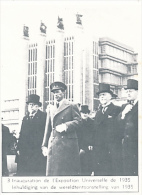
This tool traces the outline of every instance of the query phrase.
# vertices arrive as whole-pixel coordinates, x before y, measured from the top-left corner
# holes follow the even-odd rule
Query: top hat
[[[85,113],[85,114],[88,113],[89,115],[90,111],[88,108],[88,105],[82,105],[81,108],[80,112]]]
[[[103,83],[99,83],[99,91],[95,94],[99,95],[100,93],[104,93],[105,92],[109,93],[113,96],[111,97],[115,97],[113,98],[117,97],[117,95],[113,93],[110,89],[110,85],[108,84]]]
[[[124,89],[133,89],[138,90],[138,81],[133,79],[128,79],[127,82],[127,87]]]
[[[50,86],[51,92],[55,91],[56,90],[61,90],[65,91],[67,88],[67,86],[62,82],[56,81],[58,82],[53,82]]]
[[[39,96],[35,94],[31,94],[30,96],[29,94],[28,101],[25,103],[30,104],[28,103],[33,103],[38,105],[41,106],[42,104],[43,103],[39,102],[40,97]]]

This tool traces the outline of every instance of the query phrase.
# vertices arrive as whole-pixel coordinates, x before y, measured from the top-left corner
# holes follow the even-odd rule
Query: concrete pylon
[[[64,31],[59,29],[58,28],[56,32],[55,43],[55,66],[54,81],[63,81],[63,77],[64,61]]]
[[[82,25],[76,25],[75,29],[74,40],[74,68],[73,66],[74,76],[73,78],[74,82],[74,100],[76,103],[80,103],[82,104],[84,100],[83,99],[83,93],[84,83],[83,85],[84,77],[84,72],[83,68],[84,62],[84,34]]]
[[[25,114],[26,110],[27,91],[28,81],[28,49],[29,41],[29,37],[27,37],[23,36],[21,40],[20,46],[21,46],[19,59],[20,73],[20,90],[21,88],[19,95],[19,121],[20,121],[19,125],[21,125],[21,123],[22,119]]]
[[[46,34],[42,33],[40,33],[40,36],[39,34],[37,45],[38,43],[37,52],[37,83],[36,94],[40,96],[40,102],[42,102],[43,104],[44,98],[44,88],[45,72],[45,67],[46,51]]]

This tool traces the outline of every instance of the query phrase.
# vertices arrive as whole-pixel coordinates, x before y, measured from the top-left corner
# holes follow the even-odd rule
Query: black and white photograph
[[[141,130],[142,120],[141,100],[142,94],[142,0],[127,1],[111,0],[101,1],[97,0],[87,1],[47,1],[1,0],[1,22],[0,26],[1,58],[1,162],[1,194],[36,193],[46,194],[63,193],[96,193],[100,194],[113,193],[120,193],[125,194],[129,193],[142,194],[141,180],[142,168],[142,134]]]

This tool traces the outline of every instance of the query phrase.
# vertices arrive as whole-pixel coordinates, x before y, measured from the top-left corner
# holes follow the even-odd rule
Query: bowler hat
[[[33,103],[38,105],[41,106],[42,104],[43,103],[39,102],[40,97],[39,96],[35,94],[31,94],[30,96],[29,94],[28,101],[25,103],[30,104],[28,103]]]
[[[127,87],[124,89],[133,89],[138,90],[138,81],[133,79],[128,79],[127,82]]]
[[[108,84],[103,83],[99,83],[99,91],[95,94],[100,95],[98,94],[106,92],[111,94],[113,96],[111,97],[116,97],[116,93],[115,95],[110,89],[110,85]]]
[[[88,109],[88,105],[82,105],[81,108],[80,112],[84,113],[87,114],[85,113],[90,113],[90,110]]]
[[[67,88],[67,87],[63,82],[55,81],[57,82],[53,82],[50,86],[51,92],[55,91],[56,90],[61,90],[65,91]]]

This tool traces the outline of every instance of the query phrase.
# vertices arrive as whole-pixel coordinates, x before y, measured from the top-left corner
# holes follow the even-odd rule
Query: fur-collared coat
[[[119,127],[121,129],[123,129],[122,150],[123,162],[123,175],[126,176],[137,176],[138,174],[138,101],[133,107],[131,111],[126,114],[124,119],[121,119],[122,113],[122,112],[118,115]],[[125,107],[128,104],[126,104],[122,106],[122,111],[123,111]]]
[[[78,140],[76,130],[79,128],[81,120],[80,114],[77,105],[65,99],[64,99],[58,109],[54,106],[53,105],[49,105],[47,111],[47,117],[45,133],[42,146],[48,147],[47,165],[47,169],[46,174],[49,176],[75,176],[80,174],[80,166],[79,151]],[[67,125],[67,130],[60,133],[56,131],[56,126],[62,124],[62,123]]]
[[[118,128],[116,122],[116,118],[122,109],[112,103],[108,105],[107,109],[103,115],[102,111],[102,107],[98,110],[95,117],[94,126],[95,135],[94,140],[94,174],[98,176],[102,176],[121,175],[122,173],[121,168],[122,170],[122,164],[121,166],[122,161],[121,154],[121,147],[122,133]]]
[[[41,111],[39,109],[33,118],[34,119],[30,119],[29,115],[26,115],[23,119],[21,128],[20,135],[17,148],[19,150],[20,154],[17,159],[17,175],[20,176],[45,176],[46,170],[46,159],[42,154],[41,146],[42,144],[44,134],[46,119],[46,113],[45,113]]]

